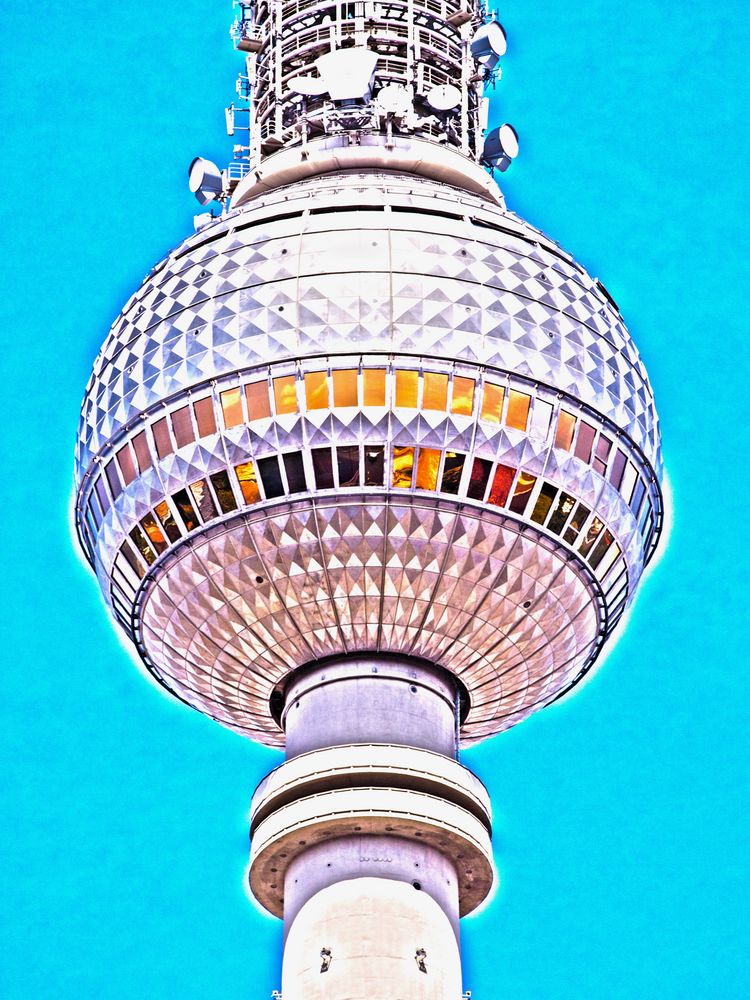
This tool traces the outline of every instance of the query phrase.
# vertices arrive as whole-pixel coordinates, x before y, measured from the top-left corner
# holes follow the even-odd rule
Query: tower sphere
[[[648,374],[607,290],[553,241],[506,209],[501,196],[446,171],[432,178],[353,164],[350,170],[237,187],[229,212],[186,240],[157,265],[119,315],[96,360],[84,401],[77,451],[77,525],[106,601],[155,678],[180,699],[237,731],[270,745],[284,744],[275,699],[299,667],[347,653],[397,654],[435,663],[459,678],[463,693],[462,740],[470,743],[508,728],[565,693],[587,671],[630,602],[658,539],[662,518],[658,424]]]

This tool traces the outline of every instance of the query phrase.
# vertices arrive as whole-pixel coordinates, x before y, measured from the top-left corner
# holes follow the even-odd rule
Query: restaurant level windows
[[[580,503],[576,507],[563,537],[568,544],[573,545],[577,539],[583,526],[590,514],[590,509]]]
[[[580,554],[586,557],[598,539],[601,532],[604,526],[600,519],[595,517],[585,533],[579,547]]]
[[[541,439],[546,439],[548,434],[552,416],[553,408],[551,404],[539,398],[535,398],[529,434]]]
[[[382,486],[384,481],[385,450],[383,446],[365,446],[364,455],[364,463],[365,485]]]
[[[273,384],[274,402],[277,415],[297,413],[296,379],[292,375],[273,378]]]
[[[285,492],[280,472],[278,457],[274,455],[269,457],[258,459],[257,463],[260,480],[262,484],[266,498],[275,498],[284,495]]]
[[[193,499],[201,518],[205,522],[209,521],[217,516],[217,510],[212,496],[205,480],[201,479],[190,485],[189,489]]]
[[[537,477],[526,473],[520,472],[509,506],[509,508],[512,512],[523,515],[536,482]]]
[[[492,469],[492,462],[484,459],[475,458],[473,464],[470,478],[467,490],[467,496],[471,499],[480,501],[483,500],[487,487]]]
[[[505,392],[504,387],[496,384],[486,382],[484,386],[481,411],[481,418],[489,422],[500,423],[502,419],[502,415]]]
[[[597,442],[594,454],[593,463],[593,468],[601,475],[605,474],[612,446],[612,442],[601,433]]]
[[[471,415],[473,411],[475,384],[475,380],[470,378],[459,376],[453,376],[453,391],[451,407],[451,412],[455,414]]]
[[[620,547],[615,543],[610,542],[600,554],[598,550],[602,547],[603,543],[601,541],[592,555],[591,563],[592,567],[596,570],[600,578],[604,578],[619,557],[621,553]],[[604,533],[611,539],[612,535],[608,532]]]
[[[614,541],[614,537],[608,530],[604,530],[601,534],[601,538],[591,553],[589,560],[591,567],[596,570],[600,565],[605,555],[612,545]]]
[[[580,424],[574,452],[575,456],[582,461],[588,464],[591,460],[594,439],[596,435],[596,429],[592,426],[584,421],[580,421]]]
[[[252,504],[258,502],[261,498],[254,465],[252,461],[239,464],[235,468],[235,470],[243,497],[246,504]]]
[[[341,446],[336,449],[339,484],[340,488],[360,486],[360,451],[358,446]]]
[[[163,553],[168,547],[166,538],[160,524],[159,525],[153,515],[149,513],[141,519],[140,524],[146,535],[149,541],[158,554]]]
[[[559,415],[555,438],[555,447],[570,451],[571,449],[577,420],[575,416],[562,409]]]
[[[332,374],[333,384],[334,407],[356,407],[358,403],[357,379],[358,373],[356,369],[351,370],[335,370]]]
[[[245,386],[245,393],[248,410],[248,417],[251,422],[256,420],[270,418],[271,414],[268,388],[268,384],[265,380],[263,381],[251,383]]]
[[[138,552],[149,566],[154,563],[156,556],[139,525],[134,525],[129,534],[130,537]]]
[[[441,457],[441,452],[436,449],[420,448],[417,466],[416,487],[423,490],[436,491],[437,487],[437,481]]]
[[[447,408],[448,386],[448,375],[439,373],[424,372],[424,388],[423,409],[430,410],[445,412]]]
[[[138,466],[139,471],[142,475],[146,470],[152,466],[152,459],[145,431],[141,431],[133,438],[132,442]]]
[[[568,494],[562,492],[558,498],[547,524],[547,528],[552,532],[559,535],[564,527],[575,504],[575,499]]]
[[[283,460],[289,491],[291,493],[301,493],[307,490],[303,459],[301,452],[290,452],[283,455]]]
[[[458,493],[466,456],[462,454],[446,450],[441,483],[441,492],[455,495]]]
[[[620,491],[627,504],[630,504],[637,478],[637,472],[632,463],[628,462],[625,471],[620,488]]]
[[[205,397],[195,401],[193,405],[197,424],[199,437],[202,438],[215,433],[217,429],[212,397]]]
[[[137,473],[132,453],[128,444],[117,451],[117,460],[123,479],[125,486],[129,485],[136,477]]]
[[[94,490],[102,510],[102,514],[106,514],[110,507],[110,499],[104,484],[104,476],[99,476],[94,485]]]
[[[178,448],[185,446],[191,443],[195,440],[195,436],[189,406],[184,406],[172,412],[171,417],[172,426],[176,443]]]
[[[621,485],[627,461],[626,455],[622,451],[618,449],[613,462],[610,474],[610,481],[614,488],[619,490]]]
[[[531,398],[529,395],[513,390],[509,391],[508,410],[506,418],[506,426],[525,431],[527,427]]]
[[[152,431],[158,457],[162,459],[173,453],[173,447],[166,416],[156,421],[152,426]]]
[[[222,409],[225,429],[229,429],[241,425],[244,421],[241,402],[241,391],[239,387],[220,392],[220,400]]]
[[[541,525],[544,524],[553,502],[558,492],[557,488],[548,483],[544,483],[541,488],[535,504],[531,514],[531,520]]]
[[[199,525],[199,521],[189,496],[187,490],[183,489],[172,495],[172,499],[183,521],[188,532],[195,530]]]
[[[127,543],[125,543],[121,548],[121,552],[128,564],[140,580],[145,574],[145,568]]]
[[[179,540],[181,533],[166,499],[155,506],[154,510],[169,541],[173,543]]]
[[[386,402],[386,373],[385,369],[365,369],[363,373],[363,380],[364,402],[364,406],[385,406]]]
[[[516,469],[506,466],[502,464],[498,464],[493,475],[492,483],[488,497],[488,502],[501,507],[506,504],[510,491],[512,483],[516,473]]]
[[[638,478],[631,502],[631,508],[635,516],[638,517],[641,506],[646,490],[646,486],[642,479]]]
[[[396,407],[416,408],[418,397],[418,374],[416,371],[398,370],[395,372],[396,394]]]
[[[316,489],[321,490],[334,488],[334,481],[331,448],[318,448],[312,450],[313,467]]]
[[[329,406],[329,400],[328,377],[325,371],[311,372],[305,373],[304,378],[306,409],[309,411],[319,409],[327,409]]]
[[[404,447],[394,446],[393,450],[392,483],[394,488],[410,488],[412,484],[415,448],[411,447]]]
[[[229,513],[237,509],[237,503],[231,485],[228,474],[226,470],[220,470],[210,476],[211,483],[222,513]]]
[[[122,485],[115,465],[114,458],[107,463],[105,467],[105,474],[111,490],[113,498],[116,500],[122,492]]]
[[[93,524],[92,532],[96,533],[101,525],[103,519],[100,507],[95,494],[93,492],[89,498],[87,516],[90,526]]]

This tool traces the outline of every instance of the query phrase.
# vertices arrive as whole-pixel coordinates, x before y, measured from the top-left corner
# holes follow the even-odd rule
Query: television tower
[[[645,369],[611,296],[558,245],[508,210],[494,178],[519,152],[512,126],[487,129],[487,94],[499,78],[506,33],[480,0],[255,0],[235,3],[234,43],[246,59],[226,128],[240,139],[227,170],[198,157],[190,167],[190,186],[207,212],[196,217],[196,231],[156,266],[117,318],[95,363],[83,405],[78,441],[76,519],[80,540],[112,612],[156,680],[174,696],[247,737],[286,751],[286,760],[261,783],[252,800],[249,884],[257,901],[284,921],[283,1000],[460,1000],[459,920],[486,899],[493,882],[489,798],[483,786],[459,761],[459,748],[502,732],[568,692],[589,670],[632,599],[663,525],[658,421]]]

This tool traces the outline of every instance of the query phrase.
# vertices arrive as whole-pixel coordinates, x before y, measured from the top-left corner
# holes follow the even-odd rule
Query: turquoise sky
[[[466,985],[478,1000],[743,1000],[750,995],[747,931],[748,787],[747,520],[748,383],[748,21],[746,4],[589,1],[583,4],[509,0],[500,10],[511,41],[494,115],[518,126],[523,153],[503,182],[509,205],[564,244],[614,294],[639,345],[655,388],[676,512],[669,550],[641,593],[628,627],[605,666],[578,695],[464,757],[490,787],[496,812],[495,849],[503,884],[490,909],[463,924]],[[263,999],[279,984],[280,925],[256,911],[243,892],[249,801],[254,784],[279,758],[166,698],[137,671],[106,616],[94,580],[78,561],[68,525],[74,441],[81,397],[96,352],[121,305],[154,263],[189,232],[196,204],[187,191],[186,168],[196,153],[225,162],[232,150],[222,126],[239,63],[226,34],[232,14],[228,0],[160,0],[159,4],[31,3],[0,0],[3,62],[0,132],[4,143],[1,289],[3,400],[2,464],[10,503],[5,505],[0,753],[3,792],[0,993],[4,1000]]]

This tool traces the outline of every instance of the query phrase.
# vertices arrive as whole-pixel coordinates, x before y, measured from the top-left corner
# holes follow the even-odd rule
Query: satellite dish
[[[376,53],[365,47],[353,47],[345,49],[339,49],[318,58],[315,64],[333,101],[344,100],[363,99],[369,97],[370,86],[378,57]]]
[[[452,85],[441,85],[433,88],[427,93],[426,98],[427,102],[434,110],[446,112],[456,107],[461,103],[461,91],[456,87]]]
[[[496,167],[502,172],[506,171],[519,152],[519,140],[517,132],[511,125],[506,123],[490,131],[485,138],[482,157],[485,162],[492,167]]]
[[[496,21],[492,21],[478,28],[471,42],[470,49],[472,56],[482,64],[493,68],[499,60],[507,51],[507,39],[503,27]]]
[[[299,76],[289,80],[289,88],[291,92],[301,95],[310,97],[319,96],[325,93],[327,89],[326,82],[322,79],[318,77],[306,76]]]
[[[412,105],[412,99],[410,93],[405,86],[394,84],[388,84],[380,89],[377,95],[377,103],[383,112],[400,116],[407,115]]]
[[[201,205],[207,205],[221,196],[224,186],[223,178],[220,170],[214,163],[201,157],[196,157],[190,165],[188,175],[190,191],[194,193],[196,198]]]

